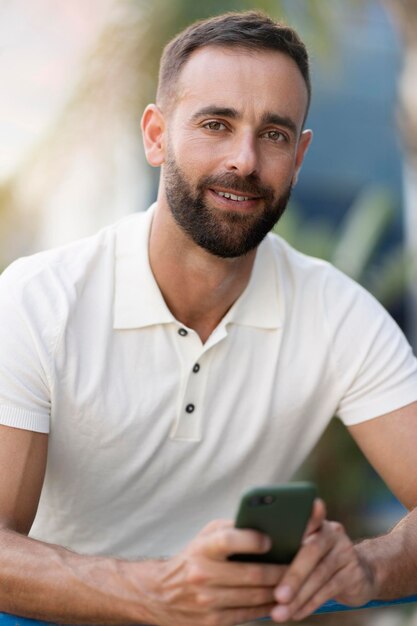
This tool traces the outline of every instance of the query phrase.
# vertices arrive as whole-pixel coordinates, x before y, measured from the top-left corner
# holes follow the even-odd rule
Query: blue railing
[[[417,595],[412,595],[404,598],[387,601],[372,601],[359,607],[352,607],[341,604],[332,600],[327,601],[315,611],[315,614],[329,613],[362,609],[378,608],[403,604],[417,602]],[[51,626],[51,623],[42,621],[34,620],[4,613],[0,613],[0,626]],[[268,617],[264,617],[261,621],[270,621]]]

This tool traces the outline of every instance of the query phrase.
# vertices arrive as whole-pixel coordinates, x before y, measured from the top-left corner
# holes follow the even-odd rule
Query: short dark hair
[[[308,53],[306,47],[294,29],[281,22],[275,21],[261,11],[248,11],[246,12],[230,12],[211,18],[195,22],[181,32],[165,46],[161,59],[157,95],[157,103],[175,102],[175,88],[180,72],[190,56],[196,50],[206,46],[233,47],[257,51],[262,50],[274,50],[284,53],[294,60],[298,67],[306,84],[308,95],[308,106],[311,98],[311,86]]]

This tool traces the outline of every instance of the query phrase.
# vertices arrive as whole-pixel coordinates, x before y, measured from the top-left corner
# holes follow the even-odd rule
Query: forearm
[[[387,600],[406,596],[417,593],[417,508],[408,514],[387,534],[377,538],[369,539],[357,544],[356,549],[360,557],[369,566],[373,576],[377,593],[375,599]]]
[[[39,542],[7,529],[0,529],[0,611],[60,623],[106,624],[153,623],[151,615],[152,593],[148,590],[157,587],[150,582],[158,570],[159,563],[155,561],[131,562],[104,557],[81,556],[61,547]]]
[[[0,610],[54,622],[77,624],[147,624],[192,626],[214,624],[245,623],[268,614],[274,606],[273,590],[282,576],[282,568],[276,565],[228,562],[229,554],[242,553],[262,554],[271,547],[266,537],[255,531],[235,529],[230,521],[218,520],[208,525],[177,555],[165,561],[151,560],[139,562],[132,562],[108,558],[80,556],[60,547],[41,543],[8,530],[0,530]]]

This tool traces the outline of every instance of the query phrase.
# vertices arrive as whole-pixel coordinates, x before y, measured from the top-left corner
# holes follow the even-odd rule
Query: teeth
[[[220,192],[215,192],[219,195],[228,199],[231,199],[235,201],[246,201],[250,199],[249,197],[243,196],[239,196],[234,194],[218,191]]]

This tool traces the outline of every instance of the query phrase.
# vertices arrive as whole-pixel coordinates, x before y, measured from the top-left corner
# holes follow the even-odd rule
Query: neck
[[[153,273],[167,305],[177,320],[196,331],[204,343],[233,304],[245,289],[250,277],[256,253],[255,249],[242,257],[230,259],[224,259],[213,255],[196,245],[178,226],[173,218],[169,208],[158,202],[152,225],[149,248],[150,263]]]

